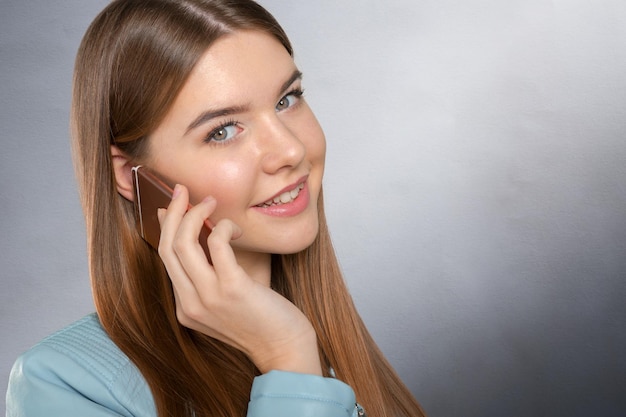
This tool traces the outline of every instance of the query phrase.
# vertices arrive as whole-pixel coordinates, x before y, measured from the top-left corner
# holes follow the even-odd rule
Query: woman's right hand
[[[210,197],[188,210],[188,190],[179,184],[174,191],[174,196],[167,210],[160,210],[161,236],[159,247],[159,254],[165,265],[173,285],[178,320],[183,325],[220,340],[244,352],[263,374],[272,370],[278,370],[322,375],[315,331],[306,316],[291,302],[267,286],[253,280],[238,263],[230,243],[241,235],[239,227],[228,219],[218,220],[207,241],[213,265],[209,263],[197,239],[204,222],[216,209],[216,200]]]

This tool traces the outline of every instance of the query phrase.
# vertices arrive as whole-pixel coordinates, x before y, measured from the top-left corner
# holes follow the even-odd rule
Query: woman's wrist
[[[316,334],[312,327],[309,331],[297,338],[282,346],[274,348],[272,352],[266,353],[265,358],[251,358],[260,371],[265,374],[273,370],[323,376],[320,360]]]

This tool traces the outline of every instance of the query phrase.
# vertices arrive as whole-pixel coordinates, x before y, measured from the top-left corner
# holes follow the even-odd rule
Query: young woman
[[[347,416],[364,414],[361,404],[371,416],[423,416],[420,407],[380,352],[358,316],[339,271],[324,219],[322,189],[325,152],[325,136],[302,95],[302,75],[292,59],[292,48],[283,30],[269,13],[251,0],[118,0],[111,3],[91,24],[79,49],[75,70],[72,118],[75,163],[87,225],[90,270],[97,315],[91,315],[43,341],[19,359],[12,373],[7,400],[7,416],[246,416]],[[156,251],[136,233],[131,168],[138,165],[145,166],[176,187],[169,207],[158,211],[162,237]],[[206,222],[213,226],[207,241],[211,262],[207,259],[197,237]]]

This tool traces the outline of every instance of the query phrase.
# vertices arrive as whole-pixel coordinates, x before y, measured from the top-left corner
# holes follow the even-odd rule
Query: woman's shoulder
[[[88,368],[100,377],[106,380],[113,378],[117,371],[128,364],[129,359],[113,342],[102,327],[97,316],[94,312],[47,337],[22,355],[21,359],[36,363],[40,359],[45,359],[50,356],[65,356],[72,360],[73,365]]]
[[[73,414],[140,416],[154,414],[154,405],[148,386],[140,373],[130,360],[113,342],[101,326],[96,314],[91,314],[46,338],[18,358],[12,370],[7,395],[7,417],[24,415],[35,416],[43,415],[50,416]]]

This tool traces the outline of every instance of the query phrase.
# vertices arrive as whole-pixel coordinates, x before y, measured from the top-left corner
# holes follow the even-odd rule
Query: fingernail
[[[214,201],[215,199],[215,198],[211,196],[209,196],[205,197],[202,201],[204,203],[210,203]]]
[[[163,208],[158,208],[157,211],[157,217],[160,225],[162,223],[164,214],[165,214],[165,209]]]
[[[179,184],[176,184],[173,191],[172,198],[173,199],[175,199],[180,193],[181,189]]]

